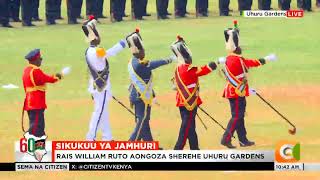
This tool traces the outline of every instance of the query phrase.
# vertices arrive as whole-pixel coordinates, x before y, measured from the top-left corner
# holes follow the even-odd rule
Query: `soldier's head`
[[[42,59],[40,49],[35,49],[31,51],[25,56],[25,59],[29,61],[29,64],[32,64],[36,66],[40,67],[42,63]]]
[[[226,50],[230,53],[232,53],[241,54],[242,52],[240,45],[239,29],[237,28],[229,28],[225,30],[224,29],[225,42],[226,46]]]
[[[192,54],[185,41],[179,34],[177,37],[177,40],[171,45],[171,49],[176,56],[178,60],[179,64],[180,63],[192,64]]]
[[[85,21],[83,25],[82,24],[82,29],[86,37],[87,42],[91,43],[89,44],[91,45],[98,46],[100,44],[101,40],[101,38],[97,29],[97,22],[94,18],[94,16],[90,16],[89,19],[90,20]]]
[[[144,59],[145,55],[145,50],[143,46],[143,42],[140,34],[140,30],[137,28],[135,31],[127,36],[126,39],[128,46],[130,49],[133,55],[134,56],[139,59],[142,60]]]

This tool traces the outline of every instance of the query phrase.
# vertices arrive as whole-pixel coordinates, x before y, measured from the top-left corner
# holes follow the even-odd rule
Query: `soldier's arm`
[[[170,61],[166,60],[152,60],[154,61],[150,61],[147,67],[148,69],[149,67],[151,71],[152,70],[164,65],[171,63]]]
[[[43,85],[47,83],[54,83],[58,81],[58,80],[62,78],[60,76],[60,78],[55,75],[48,75],[44,73],[41,69],[35,69],[33,72],[33,76],[35,84],[36,85]]]
[[[266,62],[267,61],[263,58],[259,58],[261,59],[243,59],[243,61],[246,67],[250,68],[253,67],[257,67],[265,64]]]
[[[203,76],[208,74],[214,70],[215,70],[217,66],[216,65],[214,62],[210,62],[209,64],[201,67],[197,67],[196,75],[199,76]]]
[[[124,40],[122,40],[116,44],[112,47],[106,51],[106,56],[107,58],[113,56],[117,55],[117,54],[123,50],[126,46],[126,44]]]

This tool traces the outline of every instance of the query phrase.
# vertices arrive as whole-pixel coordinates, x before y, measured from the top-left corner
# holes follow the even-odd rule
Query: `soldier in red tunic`
[[[211,62],[207,65],[201,67],[197,67],[192,65],[192,60],[191,53],[182,37],[178,36],[177,40],[171,47],[178,59],[178,65],[175,71],[175,75],[173,79],[175,86],[177,90],[176,97],[177,104],[175,105],[179,108],[182,121],[179,133],[178,139],[174,148],[176,150],[182,150],[184,147],[188,138],[189,142],[190,148],[192,150],[199,150],[198,140],[197,135],[195,128],[195,119],[197,111],[197,107],[203,103],[199,95],[199,77],[206,75],[216,69],[216,64],[213,62]]]
[[[245,58],[240,54],[242,53],[239,42],[239,30],[235,21],[235,28],[230,28],[224,31],[225,38],[226,42],[226,48],[229,54],[226,58],[219,58],[219,64],[225,64],[223,70],[226,77],[227,83],[223,93],[223,97],[227,98],[230,104],[232,117],[229,122],[226,130],[222,137],[221,144],[229,148],[236,148],[231,143],[231,138],[233,135],[234,131],[236,131],[240,142],[240,147],[251,146],[255,144],[255,143],[247,139],[247,134],[245,126],[244,119],[246,108],[246,96],[249,96],[249,89],[247,75],[249,68],[256,67],[263,65],[268,61],[273,61],[277,59],[274,54],[258,59],[249,59]]]
[[[46,83],[54,83],[62,78],[62,74],[58,73],[54,75],[48,75],[43,72],[40,68],[42,61],[41,53],[39,49],[35,49],[29,53],[24,57],[29,61],[29,65],[24,69],[23,77],[22,77],[24,89],[26,95],[24,103],[23,111],[27,111],[29,118],[29,124],[30,126],[28,130],[24,135],[26,139],[32,138],[35,140],[36,148],[35,146],[36,152],[38,149],[38,155],[36,155],[37,160],[41,160],[42,157],[45,152],[45,141],[46,137],[44,129],[45,127],[44,112],[47,107],[46,102]]]

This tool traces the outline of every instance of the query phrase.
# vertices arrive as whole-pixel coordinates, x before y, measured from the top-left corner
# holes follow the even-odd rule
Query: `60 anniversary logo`
[[[291,163],[298,162],[300,159],[300,143],[289,141],[282,141],[277,144],[275,152],[275,158],[276,162],[283,163]]]

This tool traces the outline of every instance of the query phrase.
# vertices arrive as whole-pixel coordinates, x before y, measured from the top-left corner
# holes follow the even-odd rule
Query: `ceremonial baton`
[[[203,121],[198,114],[197,112],[196,114],[198,118],[204,127],[206,131],[207,130],[207,126],[206,125]]]
[[[294,128],[292,129],[290,129],[288,130],[289,134],[294,135],[296,134],[296,128],[294,124],[290,121],[283,115],[277,110],[266,100],[258,93],[256,91],[256,95],[264,102],[272,109],[280,116],[288,123]]]
[[[130,109],[116,98],[115,96],[112,96],[113,99],[123,107],[134,116],[135,116],[135,112],[134,114],[131,109]]]
[[[225,128],[216,120],[202,108],[203,107],[198,106],[200,110],[204,113],[209,117],[210,117],[211,121],[212,120],[217,124],[225,131],[227,131],[227,129]],[[229,130],[228,133],[234,138],[235,138],[231,133]]]

